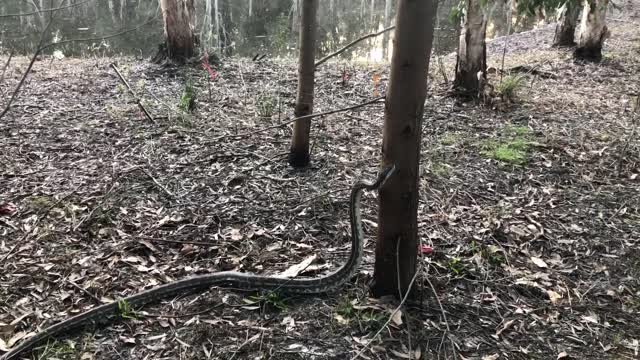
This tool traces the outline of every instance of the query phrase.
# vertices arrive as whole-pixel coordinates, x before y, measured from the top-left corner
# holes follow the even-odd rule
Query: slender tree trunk
[[[383,166],[396,165],[396,173],[379,192],[379,212],[377,248],[372,291],[375,296],[390,295],[398,295],[398,291],[406,293],[416,270],[417,250],[417,220],[419,177],[419,164],[422,122],[427,86],[427,77],[434,30],[434,15],[436,11],[436,0],[398,0],[396,16],[395,43],[393,51],[389,85],[387,90],[382,151]]]
[[[370,26],[373,31],[375,31],[377,26],[376,27],[375,20],[375,0],[371,0],[370,5]]]
[[[191,22],[191,15],[193,11],[193,0],[160,0],[164,23],[164,31],[167,49],[167,53],[168,57],[175,60],[182,61],[194,55],[194,45],[195,39]]]
[[[221,18],[221,37],[222,55],[227,56],[231,56],[232,52],[231,44],[232,42],[231,36],[232,32],[231,5],[231,0],[222,0],[222,5],[220,10]]]
[[[248,8],[249,7],[248,11],[249,13],[249,17],[252,17],[253,13],[253,0],[249,0],[249,4]]]
[[[299,61],[298,88],[296,104],[294,113],[296,117],[307,115],[312,113],[313,109],[314,93],[315,52],[317,32],[317,10],[319,0],[303,0],[301,9],[302,13],[300,26],[299,47]],[[292,144],[288,160],[290,165],[297,168],[307,166],[310,160],[309,149],[311,119],[297,120],[294,125]]]
[[[556,25],[553,45],[554,47],[573,46],[575,45],[575,30],[580,9],[578,5],[568,1],[561,7],[558,22]]]
[[[384,17],[384,27],[385,29],[389,27],[390,26],[391,18],[390,20],[391,12],[392,0],[385,0]],[[389,35],[390,34],[389,32],[385,32],[383,36],[383,59],[385,62],[388,58]]]
[[[205,11],[202,17],[202,25],[200,33],[202,42],[205,44],[210,44],[211,38],[211,28],[212,20],[211,16],[212,10],[212,4],[211,0],[205,0]]]
[[[221,39],[220,24],[219,0],[214,0],[214,12],[215,30],[217,45],[220,52],[222,49]]]
[[[579,41],[574,56],[578,59],[593,61],[600,61],[602,57],[602,47],[605,40],[609,34],[606,24],[606,12],[609,0],[587,0],[584,5],[581,24],[579,34]]]
[[[456,70],[454,82],[454,86],[458,88],[468,95],[476,96],[481,91],[481,85],[486,77],[486,45],[485,41],[487,18],[482,8],[480,0],[466,0],[466,14],[459,39],[459,45],[457,55]]]

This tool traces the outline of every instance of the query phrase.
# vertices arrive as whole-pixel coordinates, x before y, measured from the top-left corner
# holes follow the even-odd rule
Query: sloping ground
[[[200,273],[232,269],[260,273],[278,273],[314,254],[319,258],[303,276],[313,276],[339,266],[348,252],[349,227],[347,213],[348,189],[357,178],[372,179],[378,164],[383,110],[382,103],[314,120],[312,167],[298,172],[285,166],[291,130],[286,126],[255,132],[284,122],[292,112],[295,90],[295,65],[272,62],[228,61],[209,86],[201,69],[164,70],[148,64],[117,59],[124,74],[156,117],[155,124],[145,119],[108,65],[112,59],[39,61],[18,102],[0,125],[0,204],[5,204],[0,220],[0,346],[7,347],[36,329],[89,308],[154,285]],[[419,295],[363,353],[367,359],[406,359],[407,349],[419,349],[424,358],[554,358],[565,354],[576,359],[637,358],[640,350],[640,202],[638,198],[640,149],[629,95],[640,94],[640,31],[637,18],[612,23],[605,61],[599,64],[575,64],[567,51],[547,49],[544,45],[523,41],[530,48],[508,54],[506,68],[526,65],[552,77],[526,75],[515,104],[488,106],[458,102],[448,96],[434,62],[423,139],[420,226],[421,241],[435,250],[420,260]],[[90,330],[41,348],[42,358],[124,359],[254,359],[343,359],[353,357],[382,326],[396,304],[367,298],[367,281],[371,275],[376,221],[374,197],[365,197],[366,261],[355,282],[335,293],[320,297],[255,296],[223,289],[175,299],[132,314],[133,319]],[[316,112],[344,107],[374,98],[373,73],[382,72],[381,93],[387,80],[385,67],[359,68],[332,63],[318,71]],[[175,110],[188,77],[194,82],[198,98],[194,115],[182,115]],[[26,65],[26,58],[11,63],[2,91],[12,89]],[[498,69],[501,46],[488,55]],[[351,78],[342,84],[344,68]]]

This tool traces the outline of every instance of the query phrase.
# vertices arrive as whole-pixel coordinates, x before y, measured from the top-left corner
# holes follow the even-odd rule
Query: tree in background
[[[579,35],[578,44],[574,54],[577,59],[592,61],[600,61],[602,57],[602,49],[604,41],[609,34],[606,24],[606,12],[609,2],[608,0],[587,0],[584,5]]]
[[[399,290],[406,292],[415,273],[418,247],[417,234],[417,221],[419,178],[419,162],[423,112],[427,89],[427,77],[434,30],[434,16],[436,9],[436,2],[432,0],[399,0],[397,6],[395,36],[389,84],[386,95],[384,129],[382,151],[382,161],[385,166],[392,164],[396,165],[396,173],[379,192],[379,219],[374,278],[372,289],[374,295],[379,296],[392,294],[397,295]]]
[[[160,0],[160,4],[163,16],[166,54],[170,59],[181,61],[194,56],[195,38],[191,21],[191,15],[194,10],[193,0]]]
[[[385,0],[384,15],[384,27],[385,29],[389,27],[391,22],[391,16],[392,0]],[[389,32],[385,32],[383,36],[383,59],[385,62],[388,58]]]
[[[575,31],[579,13],[580,11],[580,7],[578,1],[571,0],[564,3],[559,10],[559,15],[558,22],[556,25],[553,43],[553,47],[570,46],[575,46]]]
[[[455,71],[454,86],[464,94],[475,96],[482,90],[481,86],[486,78],[486,42],[485,42],[487,22],[489,17],[485,10],[486,4],[483,7],[483,2],[479,0],[465,0],[463,22],[459,41]]]
[[[299,117],[311,114],[313,110],[314,93],[315,51],[316,43],[317,21],[316,17],[319,0],[302,0],[299,43],[298,88],[294,116]],[[311,119],[308,118],[295,121],[291,147],[288,160],[290,165],[297,168],[307,166],[310,160],[309,150]]]

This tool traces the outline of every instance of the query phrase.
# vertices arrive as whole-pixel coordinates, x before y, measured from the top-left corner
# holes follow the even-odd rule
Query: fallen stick
[[[154,119],[153,118],[144,106],[141,101],[136,92],[132,89],[128,83],[124,78],[117,67],[114,63],[110,64],[110,65],[115,71],[118,76],[122,82],[127,88],[129,92],[133,95],[139,108],[151,122],[155,123]]]

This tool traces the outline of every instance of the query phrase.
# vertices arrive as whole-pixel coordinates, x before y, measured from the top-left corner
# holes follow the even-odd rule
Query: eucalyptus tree
[[[427,87],[427,77],[434,30],[434,17],[437,3],[433,0],[398,0],[396,16],[395,40],[392,56],[389,85],[387,89],[382,147],[382,161],[385,166],[395,164],[396,174],[380,189],[379,200],[379,214],[377,247],[372,292],[377,296],[393,294],[397,296],[399,289],[403,294],[410,290],[410,284],[416,270],[417,254],[417,221],[419,178],[419,163],[422,123]]]
[[[462,25],[459,41],[455,71],[454,86],[456,88],[466,95],[476,96],[482,89],[482,85],[486,79],[486,44],[485,39],[488,20],[490,13],[489,5],[486,0],[465,0],[463,8]]]
[[[164,25],[165,43],[168,57],[172,59],[180,61],[194,56],[195,40],[195,36],[192,23],[192,14],[194,11],[194,5],[193,0],[160,0],[160,4],[162,12]]]
[[[608,0],[586,0],[584,5],[578,38],[578,44],[574,56],[579,59],[594,61],[599,61],[602,57],[602,49],[605,39],[610,35],[606,23],[606,13],[609,2]]]
[[[556,25],[553,46],[557,47],[566,46],[573,46],[576,44],[575,39],[575,31],[580,11],[579,3],[573,1],[567,1],[562,5],[558,11],[559,15],[557,24]]]
[[[299,117],[310,115],[313,111],[314,93],[315,53],[317,33],[317,12],[319,0],[302,0],[301,16],[300,23],[299,48],[298,81],[298,88],[294,116]],[[289,164],[294,167],[303,167],[308,165],[310,160],[310,155],[309,153],[311,118],[303,118],[295,122],[294,127],[291,147],[288,159]]]

